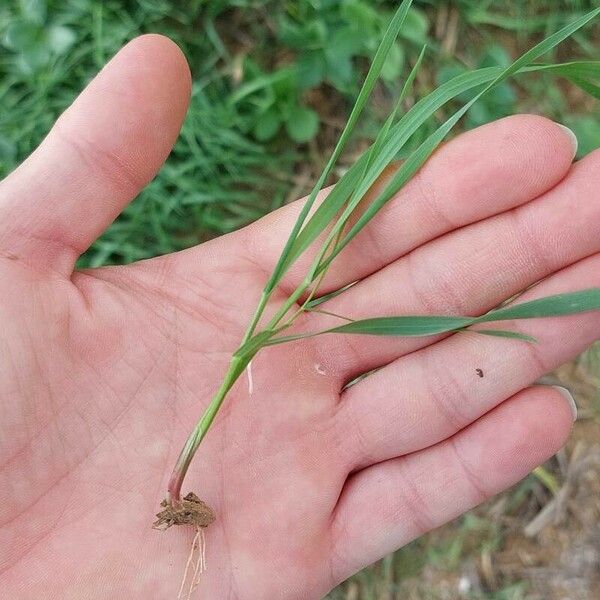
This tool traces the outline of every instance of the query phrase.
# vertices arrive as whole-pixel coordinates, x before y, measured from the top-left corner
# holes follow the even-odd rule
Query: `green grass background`
[[[303,0],[293,1],[247,0],[7,0],[0,7],[0,178],[7,174],[32,151],[76,94],[126,41],[144,32],[160,32],[174,39],[186,54],[194,77],[192,101],[179,141],[161,172],[80,261],[85,265],[124,263],[180,249],[240,227],[306,191],[322,167],[350,109],[362,77],[396,3],[382,0]],[[404,32],[384,68],[385,76],[346,160],[373,138],[399,88],[402,77],[425,42],[430,47],[423,71],[416,80],[415,95],[428,92],[438,83],[466,68],[508,63],[510,58],[575,16],[597,5],[593,0],[566,0],[523,2],[461,0],[453,2],[416,1]],[[417,576],[426,566],[437,565],[442,571],[456,569],[464,557],[491,550],[503,542],[501,530],[489,520],[471,513],[456,523],[449,538],[421,539],[364,572],[331,594],[331,599],[395,598],[406,578]],[[540,113],[572,127],[579,137],[581,155],[600,145],[600,123],[596,106],[577,92],[540,77],[503,85],[470,112],[461,127],[469,128],[518,111]],[[552,58],[598,57],[598,25],[579,33]],[[526,599],[527,589],[518,581],[501,583],[493,590],[469,593],[468,598]],[[442,598],[440,591],[430,587],[415,598]],[[535,482],[530,478],[513,493],[526,495]]]

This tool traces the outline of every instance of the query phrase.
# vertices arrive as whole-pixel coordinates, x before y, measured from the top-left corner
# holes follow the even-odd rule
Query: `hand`
[[[121,267],[74,271],[74,262],[153,176],[173,145],[186,110],[191,83],[185,60],[174,44],[158,36],[143,36],[121,51],[71,106],[32,157],[0,184],[0,580],[4,596],[16,599],[175,598],[194,532],[181,527],[160,533],[150,528],[182,443],[218,385],[300,206],[287,206],[243,230],[183,252]],[[318,598],[355,571],[515,483],[565,444],[573,419],[571,406],[558,389],[530,385],[541,375],[578,354],[600,336],[600,322],[594,313],[508,325],[539,337],[540,345],[474,335],[409,340],[331,336],[264,350],[253,362],[253,395],[241,378],[199,451],[184,485],[214,507],[218,519],[207,531],[207,566],[196,597],[241,600]],[[600,286],[600,153],[572,165],[573,147],[569,134],[548,119],[518,115],[484,126],[445,145],[346,251],[326,281],[324,292],[360,279],[356,286],[327,303],[327,310],[355,317],[409,313],[481,313],[540,279],[545,279],[527,297]],[[292,271],[273,302],[280,302],[301,271]],[[344,391],[344,384],[374,367],[381,370]],[[301,326],[315,326],[307,316]]]

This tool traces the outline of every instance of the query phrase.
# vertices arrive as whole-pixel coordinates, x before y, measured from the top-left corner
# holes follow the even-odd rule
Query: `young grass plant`
[[[565,77],[595,97],[600,98],[600,61],[582,61],[559,64],[538,64],[536,60],[600,14],[600,8],[573,20],[567,25],[535,46],[507,67],[489,67],[462,74],[440,86],[396,120],[401,100],[410,89],[425,53],[425,47],[407,78],[398,104],[385,123],[374,142],[345,174],[321,204],[313,211],[316,200],[342,153],[380,76],[387,56],[399,33],[411,5],[411,0],[404,0],[392,19],[374,59],[350,116],[330,159],[301,210],[272,274],[266,283],[256,310],[238,349],[234,353],[220,387],[183,447],[169,482],[166,498],[155,525],[162,528],[185,523],[205,528],[214,518],[209,508],[191,493],[181,500],[181,486],[193,457],[231,388],[262,348],[325,334],[408,336],[427,336],[467,331],[531,342],[532,338],[519,332],[494,329],[470,329],[480,324],[508,320],[553,317],[600,309],[600,287],[502,307],[478,317],[464,316],[391,316],[354,320],[350,316],[332,315],[344,320],[344,324],[321,331],[284,335],[303,312],[320,311],[317,307],[333,296],[343,292],[350,286],[319,299],[319,287],[328,269],[342,251],[422,166],[457,123],[481,97],[511,76],[539,71]],[[364,207],[365,196],[417,130],[440,108],[469,90],[475,95],[421,143],[398,168],[383,189]],[[301,282],[266,323],[264,318],[265,307],[288,270],[310,248],[316,249],[315,256]]]

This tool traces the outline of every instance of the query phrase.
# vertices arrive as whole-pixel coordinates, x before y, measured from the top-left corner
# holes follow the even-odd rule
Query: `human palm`
[[[190,75],[178,49],[162,37],[145,35],[127,46],[62,117],[39,149],[0,185],[0,583],[9,598],[175,598],[194,532],[181,527],[158,533],[150,526],[182,443],[218,385],[299,208],[293,204],[243,230],[180,253],[127,266],[72,272],[75,260],[154,174],[174,142],[187,105]],[[207,531],[207,570],[196,593],[198,598],[267,599],[315,599],[358,569],[516,482],[565,443],[573,416],[561,390],[531,385],[539,376],[572,357],[600,336],[597,314],[527,323],[526,330],[541,340],[539,346],[469,334],[421,341],[333,336],[266,349],[252,361],[252,387],[244,377],[235,386],[199,452],[184,484],[213,506],[218,519]],[[355,317],[409,313],[480,313],[543,278],[530,297],[600,285],[600,207],[597,152],[571,167],[573,149],[568,133],[541,117],[521,116],[500,121],[462,136],[445,146],[350,246],[324,282],[325,293],[357,280],[361,282],[325,305],[329,311]],[[272,301],[278,305],[301,276],[301,266],[292,271]],[[311,329],[325,315],[308,315],[299,325]],[[351,387],[344,386],[359,374],[383,367]]]

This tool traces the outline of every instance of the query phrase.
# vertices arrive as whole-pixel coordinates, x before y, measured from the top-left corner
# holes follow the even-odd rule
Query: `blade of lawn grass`
[[[393,188],[394,181],[408,180],[417,169],[452,127],[474,102],[496,83],[509,75],[511,71],[519,68],[519,64],[527,60],[532,56],[536,56],[548,49],[551,43],[557,44],[566,34],[570,27],[549,38],[524,55],[499,75],[458,112],[449,119],[431,136],[419,148],[400,168],[393,181],[386,189],[387,190],[370,205],[355,225],[334,250],[329,257],[318,264],[313,264],[311,271],[318,275],[329,266],[335,257],[352,238],[393,195],[395,191],[390,192],[390,188]],[[275,327],[277,323],[277,317],[286,311],[280,311],[270,326]],[[288,300],[296,300],[295,295]]]
[[[374,144],[368,150],[369,160],[365,167],[365,171],[370,166],[372,157],[378,157],[381,148],[387,139],[390,129],[393,124],[400,109],[402,103],[411,90],[417,73],[422,63],[427,47],[428,46],[424,45],[417,60],[410,72],[403,86],[394,108],[376,137]]]
[[[592,288],[585,290],[555,295],[494,310],[480,317],[476,318],[474,322],[478,323],[505,320],[551,317],[567,315],[596,310],[600,310],[600,288]]]
[[[371,163],[370,173],[377,173],[373,178],[371,174],[370,179],[374,181],[394,158],[415,131],[438,109],[456,96],[493,78],[500,72],[499,68],[492,67],[473,72],[462,74],[441,86],[425,98],[416,103],[412,109],[393,127],[387,140],[376,157],[371,156]],[[302,230],[287,254],[281,276],[331,223],[331,221],[348,200],[348,189],[352,194],[361,180],[371,149],[369,148],[339,181]],[[353,185],[349,185],[348,179],[353,181]],[[363,185],[363,189],[369,186]]]
[[[399,335],[403,336],[424,335],[447,332],[463,328],[477,323],[492,322],[503,320],[512,320],[564,316],[600,310],[600,288],[592,288],[585,290],[555,295],[491,311],[480,317],[425,316],[381,317],[355,321],[327,330],[328,333],[344,333],[378,335]],[[483,330],[476,332],[492,335]]]
[[[368,157],[363,169],[359,184],[355,188],[346,208],[325,240],[324,245],[329,246],[341,232],[347,220],[355,207],[380,175],[379,171],[368,173],[374,158],[378,157],[383,146],[386,142],[391,128],[395,120],[404,99],[412,89],[412,85],[422,63],[427,47],[424,45],[417,60],[410,72],[403,86],[394,108],[376,138],[374,143],[366,153]],[[305,237],[310,238],[314,236],[310,226],[318,227],[320,232],[322,225],[318,219],[310,222],[301,230],[299,237]],[[313,278],[320,261],[316,260],[308,274],[308,278]],[[301,240],[299,246],[304,245]]]
[[[488,336],[509,338],[512,339],[516,339],[532,343],[536,343],[539,341],[533,337],[523,333],[505,330],[483,330],[467,329],[466,332],[470,332]]]
[[[588,79],[600,79],[600,62],[591,60],[584,60],[580,61],[571,61],[566,63],[548,64],[535,64],[523,69],[523,72],[541,71],[542,72],[547,71],[553,74],[558,74],[569,78],[573,76]]]
[[[570,80],[584,91],[596,99],[600,100],[600,86],[598,85],[577,77],[570,77]]]
[[[365,193],[395,157],[411,136],[441,107],[463,93],[493,80],[502,73],[502,67],[489,67],[461,74],[442,85],[414,105],[392,129],[378,156],[372,162],[368,178],[363,180],[361,191]],[[305,251],[330,224],[332,220],[348,199],[348,191],[353,192],[363,170],[366,156],[371,150],[368,149],[340,180],[301,231],[289,252],[282,273]],[[519,70],[519,73],[543,70],[567,77],[572,74],[577,66],[582,65],[590,69],[590,60],[581,62],[550,65],[532,65]],[[600,69],[600,61],[595,64]],[[587,76],[589,72],[581,71]]]
[[[367,102],[378,79],[390,49],[396,39],[412,3],[412,0],[404,0],[396,12],[389,25],[374,58],[364,83],[345,127],[328,162],[305,204],[294,226],[278,262],[271,277],[265,287],[265,294],[269,294],[281,279],[287,255],[317,196],[325,184],[326,180],[342,152]]]
[[[482,90],[451,117],[420,145],[402,165],[385,189],[364,212],[355,224],[339,243],[337,249],[327,259],[328,263],[357,235],[385,203],[389,201],[408,180],[418,170],[465,113],[487,92],[513,74],[553,48],[600,13],[600,7],[576,20],[541,42],[525,53],[505,69]]]
[[[444,316],[398,316],[396,317],[385,317],[360,320],[338,326],[327,331],[336,333],[400,336],[405,337],[431,335],[460,329],[473,324],[473,319],[468,317]]]
[[[600,85],[590,80],[600,81],[600,61],[576,61],[574,62],[566,63],[555,65],[536,65],[536,70],[566,77],[574,84],[596,99],[600,99]]]
[[[281,69],[273,73],[256,77],[250,82],[241,86],[229,97],[228,102],[235,105],[247,96],[259,90],[272,85],[277,82],[293,77],[293,70],[289,68],[286,69]]]
[[[352,287],[357,283],[353,282],[345,286],[328,294],[315,298],[306,304],[306,309],[310,310],[317,306],[326,302],[340,295]]]
[[[361,163],[362,171],[360,181],[364,180],[366,174],[368,169],[371,165],[373,158],[378,156],[383,145],[387,140],[390,129],[395,121],[401,105],[406,96],[412,88],[412,85],[422,62],[426,49],[426,45],[424,45],[418,58],[415,64],[411,70],[403,86],[400,94],[395,104],[394,108],[386,120],[383,126],[378,133],[374,142],[365,153],[367,157],[364,166]],[[304,227],[299,235],[310,236],[310,227]],[[357,189],[354,190],[353,199],[357,194]]]
[[[324,334],[335,333],[384,336],[418,337],[458,331],[479,323],[499,321],[564,316],[600,310],[600,287],[574,292],[555,295],[495,310],[478,317],[448,316],[427,316],[423,315],[379,317],[353,321],[339,326],[322,331],[268,339],[264,345],[274,345]],[[531,341],[535,339],[518,332],[498,330],[471,330],[477,334],[507,337]]]
[[[349,322],[340,326],[317,332],[271,338],[266,345],[274,345],[312,337],[319,335],[335,333],[386,336],[413,337],[421,337],[460,330],[473,324],[473,318],[467,317],[443,316],[425,316],[418,315],[410,316],[379,317]]]

